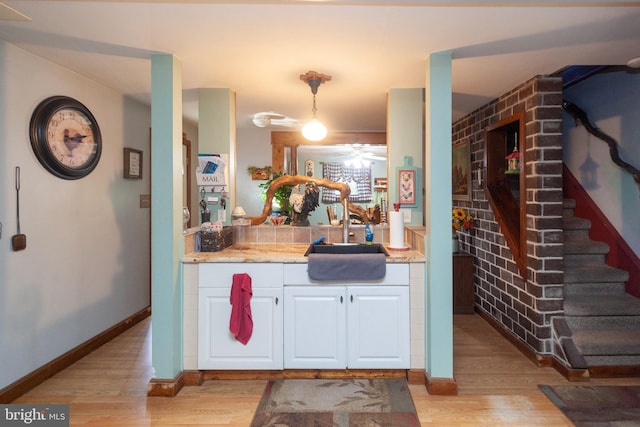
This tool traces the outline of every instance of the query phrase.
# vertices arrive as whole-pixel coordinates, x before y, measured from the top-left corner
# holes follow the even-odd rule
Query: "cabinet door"
[[[301,369],[344,369],[346,365],[346,331],[345,288],[333,286],[312,287],[306,286],[290,286],[284,288],[284,367]]]
[[[408,369],[410,365],[410,321],[409,286],[349,286],[347,290],[348,302],[348,331],[347,335],[348,351],[348,367],[355,369]]]
[[[266,288],[254,287],[250,304],[253,322],[253,330],[251,338],[245,346],[237,340],[229,330],[229,323],[231,311],[230,296],[230,287],[221,287],[217,288],[199,288],[198,369],[283,369],[283,334],[283,319],[282,288]]]

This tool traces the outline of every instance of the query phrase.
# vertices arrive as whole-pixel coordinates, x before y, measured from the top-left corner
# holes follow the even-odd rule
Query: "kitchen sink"
[[[362,244],[310,244],[304,255],[307,256],[312,253],[333,254],[373,254],[380,253],[385,254],[386,257],[390,255],[382,244],[375,243],[370,245]]]

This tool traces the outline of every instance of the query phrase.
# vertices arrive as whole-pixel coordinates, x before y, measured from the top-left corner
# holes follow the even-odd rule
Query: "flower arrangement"
[[[468,230],[473,227],[473,222],[474,218],[469,212],[465,212],[462,208],[457,208],[452,210],[452,223],[453,231]]]

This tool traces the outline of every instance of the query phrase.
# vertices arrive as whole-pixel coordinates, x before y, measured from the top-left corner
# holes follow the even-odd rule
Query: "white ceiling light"
[[[271,120],[270,115],[267,114],[269,113],[255,113],[253,117],[252,121],[254,125],[261,128],[269,126],[271,124]]]
[[[368,169],[369,165],[370,167],[371,161],[363,157],[362,154],[356,154],[355,156],[351,158],[344,161],[345,166],[349,167],[349,166],[353,165],[353,167],[358,169],[363,167]]]
[[[254,125],[261,128],[273,125],[278,126],[282,126],[289,127],[294,126],[299,122],[296,120],[281,114],[270,111],[271,112],[262,112],[254,114],[252,121]]]
[[[315,117],[305,124],[302,129],[302,133],[305,138],[312,141],[319,141],[325,138],[327,134],[327,130],[325,126],[319,121]]]
[[[331,80],[331,76],[318,73],[314,71],[308,71],[307,73],[300,75],[300,79],[302,80],[310,86],[313,96],[313,106],[312,110],[313,116],[312,120],[305,124],[302,129],[302,133],[305,138],[312,141],[319,141],[325,138],[327,134],[327,129],[316,117],[316,96],[318,87],[326,81]]]

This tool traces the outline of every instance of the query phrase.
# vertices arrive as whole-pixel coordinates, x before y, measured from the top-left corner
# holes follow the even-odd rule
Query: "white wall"
[[[248,216],[259,216],[262,212],[264,204],[260,197],[262,189],[257,186],[265,181],[253,181],[247,171],[248,166],[254,166],[259,167],[272,166],[271,128],[258,128],[254,126],[247,126],[237,129],[237,144],[236,193],[236,205],[244,208]],[[235,206],[227,207],[228,212]]]
[[[411,218],[410,225],[424,225],[424,209],[423,184],[425,173],[423,166],[424,160],[423,148],[424,144],[424,88],[397,88],[389,90],[388,101],[388,109],[387,138],[389,158],[388,166],[389,174],[389,210],[393,210],[393,204],[399,202],[398,187],[398,171],[406,167],[405,162],[410,159],[417,172],[416,190],[416,205],[412,207],[403,206],[402,210],[411,210]]]
[[[640,210],[640,192],[632,176],[611,161],[608,144],[588,133],[582,125],[576,127],[573,119],[565,112],[564,117],[564,132],[563,153],[564,161],[576,178],[584,185],[581,175],[581,168],[589,158],[597,164],[597,178],[595,187],[586,189],[590,196],[638,256],[640,256],[640,222],[637,215]],[[572,102],[585,111],[593,125],[599,128],[617,141],[621,159],[640,169],[640,74],[630,74],[618,72],[597,75],[565,90],[564,98]]]
[[[149,209],[139,209],[139,194],[149,194],[149,145],[150,109],[116,92],[4,42],[0,42],[0,219],[3,227],[0,243],[0,379],[0,389],[149,305]],[[66,95],[77,99],[92,111],[101,129],[103,142],[102,156],[96,169],[85,178],[78,180],[63,180],[47,172],[36,159],[30,145],[28,129],[31,114],[40,101],[51,95]],[[123,146],[144,150],[144,180],[123,180]],[[27,237],[27,248],[15,253],[11,248],[11,235],[16,233],[14,175],[15,166],[21,166],[20,206],[22,231]]]

